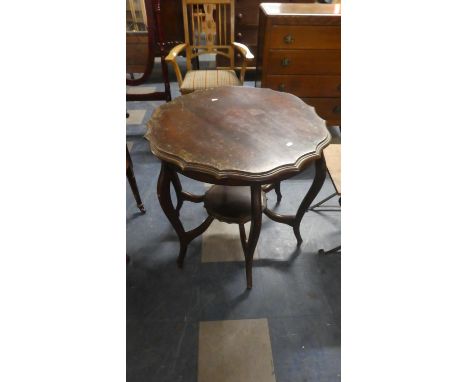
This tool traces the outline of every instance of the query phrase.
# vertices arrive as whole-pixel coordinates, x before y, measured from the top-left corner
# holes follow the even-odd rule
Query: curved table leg
[[[157,189],[157,193],[160,204],[165,214],[178,235],[180,244],[180,249],[177,261],[178,266],[182,268],[188,244],[195,238],[203,233],[209,226],[214,219],[213,217],[209,216],[206,219],[201,225],[191,230],[186,232],[179,218],[178,210],[173,206],[170,194],[170,186],[171,182],[174,178],[173,174],[175,173],[164,161],[161,165],[161,170],[158,181]]]
[[[182,186],[179,178],[176,172],[172,170],[171,174],[171,178],[172,184],[173,184],[177,199],[177,203],[176,210],[178,215],[183,203],[182,190]]]
[[[260,233],[262,220],[262,207],[261,203],[262,193],[262,189],[260,185],[251,186],[251,206],[252,214],[250,230],[248,239],[247,241],[244,224],[239,224],[240,236],[244,253],[246,270],[247,289],[252,289],[252,275],[253,257]]]
[[[326,163],[324,157],[323,157],[315,161],[315,176],[312,184],[310,188],[301,203],[297,211],[296,215],[280,215],[266,208],[264,212],[271,219],[278,222],[289,225],[292,227],[299,247],[303,240],[300,233],[300,224],[304,215],[308,208],[319,192],[322,187],[326,177]]]
[[[177,203],[176,210],[179,215],[179,213],[181,208],[185,200],[195,203],[199,203],[204,201],[205,195],[196,195],[182,190],[182,186],[179,178],[177,172],[173,171],[171,173],[171,180],[175,190],[177,199]]]

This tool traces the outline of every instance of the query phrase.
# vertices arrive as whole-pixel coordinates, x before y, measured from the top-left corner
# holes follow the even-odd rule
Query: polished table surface
[[[147,125],[148,130],[145,136],[149,141],[152,153],[162,161],[161,170],[158,182],[158,197],[162,208],[179,237],[180,249],[177,264],[182,267],[188,244],[207,229],[214,218],[225,222],[239,224],[241,242],[244,250],[246,266],[247,288],[252,288],[252,258],[261,228],[262,212],[272,220],[289,225],[293,228],[298,244],[301,245],[300,224],[305,212],[320,190],[326,177],[326,165],[322,154],[323,148],[329,144],[331,137],[324,121],[315,112],[313,108],[294,95],[265,88],[233,87],[223,87],[198,91],[178,98],[157,108]],[[302,171],[314,162],[316,171],[313,183],[301,203],[295,215],[281,215],[267,208],[265,193],[275,188],[279,203],[281,199],[280,182]],[[203,202],[208,213],[206,220],[198,227],[189,231],[185,230],[179,218],[179,211],[184,201]],[[177,173],[215,185],[204,195],[194,195],[183,191]],[[176,189],[177,207],[173,206],[170,196],[170,184]],[[243,225],[251,220],[250,232],[247,238]]]
[[[152,152],[162,160],[172,163],[182,170],[204,173],[215,180],[228,179],[232,184],[234,180],[269,182],[298,172],[310,161],[320,156],[323,147],[327,145],[330,139],[330,135],[323,120],[315,113],[314,109],[295,96],[269,89],[242,87],[223,87],[201,91],[180,97],[157,108],[148,124],[147,138],[150,142]]]

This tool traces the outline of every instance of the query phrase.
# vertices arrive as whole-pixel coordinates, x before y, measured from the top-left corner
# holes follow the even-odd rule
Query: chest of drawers
[[[331,125],[340,125],[341,105],[340,95],[341,89],[341,4],[326,4],[262,3],[260,7],[257,58],[257,70],[256,74],[257,86],[265,87],[291,93],[303,99],[303,101],[315,107],[317,113]]]
[[[256,55],[257,48],[258,32],[259,6],[262,0],[236,0],[235,25],[235,40],[248,46],[251,51]],[[284,3],[293,2],[313,3],[317,0],[283,0]],[[236,59],[236,65],[241,65],[242,61],[240,55]],[[255,61],[251,64],[255,67]]]
[[[258,32],[259,6],[262,0],[235,0],[235,13],[234,17],[235,29],[234,41],[247,45],[255,57],[253,61],[249,63],[248,69],[255,69],[257,48]],[[217,60],[217,66],[228,66],[229,64],[228,60],[218,55]],[[242,65],[243,59],[239,52],[235,54],[235,64],[238,68]],[[313,3],[317,0],[283,0],[283,2],[294,2]]]

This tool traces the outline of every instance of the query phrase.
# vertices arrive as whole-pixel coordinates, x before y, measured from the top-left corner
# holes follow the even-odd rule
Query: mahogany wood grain
[[[151,150],[162,162],[158,185],[158,197],[163,210],[179,237],[180,247],[177,263],[182,267],[188,244],[197,236],[202,234],[215,218],[222,221],[239,224],[240,237],[245,258],[247,289],[252,288],[252,275],[253,255],[260,233],[262,221],[262,211],[271,219],[291,226],[299,246],[301,243],[300,225],[305,212],[320,190],[324,182],[326,171],[323,149],[329,144],[331,137],[324,120],[318,117],[315,111],[296,96],[263,88],[222,87],[200,91],[179,97],[171,102],[160,106],[153,114],[149,122],[146,137],[150,143]],[[291,177],[314,162],[316,167],[315,179],[294,215],[281,215],[267,208],[264,192],[274,188],[277,194],[277,204],[281,199],[279,182]],[[186,232],[178,214],[184,200],[203,202],[209,216],[199,226]],[[204,196],[185,193],[177,175],[177,171],[193,179],[215,184]],[[171,182],[175,188],[177,199],[176,207],[172,204],[170,188]],[[247,221],[251,222],[248,239],[244,225]],[[222,185],[250,187],[226,187]]]
[[[262,3],[260,7],[256,78],[257,86],[267,87],[291,93],[301,97],[309,104],[315,107],[319,115],[326,120],[328,125],[340,124],[340,105],[341,85],[339,79],[341,72],[341,39],[340,35],[341,25],[341,4],[303,4],[281,3]]]
[[[163,54],[164,50],[162,43],[157,44],[156,41],[160,42],[165,41],[164,35],[161,24],[161,15],[160,0],[144,0],[146,12],[147,28],[146,37],[142,36],[138,43],[132,44],[132,38],[131,34],[127,33],[127,43],[130,42],[130,59],[138,63],[134,69],[138,69],[142,76],[136,79],[132,76],[126,79],[127,86],[135,86],[144,84],[150,77],[154,65],[155,57]],[[171,96],[167,65],[162,59],[162,73],[164,85],[164,91],[142,94],[126,93],[126,101],[160,100],[171,101]],[[137,59],[133,56],[139,49],[142,54],[141,58]],[[139,45],[145,41],[146,38],[147,44],[147,49],[142,49]],[[146,65],[142,69],[141,62],[146,59]],[[137,45],[137,49],[131,49],[133,45]],[[127,73],[133,74],[134,73],[127,70]],[[131,64],[128,69],[133,69]],[[136,38],[140,36],[133,36]]]
[[[186,232],[179,218],[179,213],[173,205],[171,200],[170,191],[170,186],[173,179],[173,171],[170,166],[163,162],[161,165],[161,170],[157,185],[157,193],[160,205],[177,234],[179,238],[180,246],[179,255],[177,261],[178,266],[182,268],[188,244],[195,238],[203,233],[209,226],[214,219],[213,217],[208,216],[202,224],[195,228]]]
[[[303,26],[289,25],[273,25],[271,30],[270,43],[276,49],[341,49],[341,27],[329,26],[318,25],[314,26],[308,25]],[[291,36],[291,40],[285,39],[288,35]]]
[[[302,98],[303,101],[308,104],[315,107],[317,114],[322,118],[326,120],[331,123],[339,124],[341,116],[341,98]]]
[[[242,186],[226,186],[214,185],[206,192],[204,200],[204,205],[209,214],[222,222],[242,224],[249,222],[252,218],[251,203],[251,192],[250,187]],[[267,203],[265,193],[262,191],[261,206],[262,212],[266,207]]]
[[[237,41],[246,44],[247,44],[252,52],[255,52],[255,48],[257,43],[257,32],[256,27],[252,28],[249,28],[245,27],[247,28],[242,28],[242,31],[239,31],[235,33],[236,42]],[[237,31],[241,28],[236,28]]]
[[[328,144],[330,135],[323,120],[318,117],[315,112],[297,97],[290,94],[267,89],[240,87],[223,87],[195,92],[179,98],[156,109],[148,124],[148,130],[146,137],[150,142],[152,152],[161,159],[173,164],[181,170],[209,183],[224,184],[223,179],[233,185],[247,185],[251,182],[273,183],[300,171],[306,164],[320,156],[322,148]]]
[[[341,91],[341,76],[315,75],[268,75],[264,84],[264,86],[272,89],[293,93],[299,97],[340,97]]]
[[[264,1],[260,0],[236,0],[235,6],[236,8],[235,31],[236,40],[247,45],[254,54],[257,52],[257,44],[259,25],[259,12],[260,4]],[[217,56],[217,65],[221,67],[225,67],[229,66],[228,60],[221,56]],[[236,68],[240,68],[242,64],[242,56],[237,54],[235,56],[235,62]],[[317,2],[314,0],[283,0],[283,2],[291,2],[295,3],[299,2],[306,3],[312,3]],[[256,64],[256,59],[249,63],[248,70],[255,70]]]
[[[268,72],[271,74],[299,74],[303,75],[308,74],[335,74],[339,75],[341,71],[341,55],[339,50],[270,50],[268,57]]]
[[[285,2],[281,3],[266,3],[266,2],[259,5],[267,16],[284,16],[297,17],[313,15],[315,20],[323,26],[323,19],[329,19],[329,25],[340,25],[340,18],[334,18],[333,16],[341,16],[341,4],[302,3],[289,3]]]

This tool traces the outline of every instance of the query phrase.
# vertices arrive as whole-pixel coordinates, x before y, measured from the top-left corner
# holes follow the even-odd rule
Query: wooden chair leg
[[[131,188],[133,194],[137,204],[137,206],[143,214],[147,212],[146,211],[143,204],[141,199],[136,181],[133,170],[133,164],[127,147],[126,146],[127,164],[126,175]]]
[[[277,203],[279,203],[281,201],[282,197],[280,185],[281,183],[279,182],[274,185],[274,189],[277,196]]]

